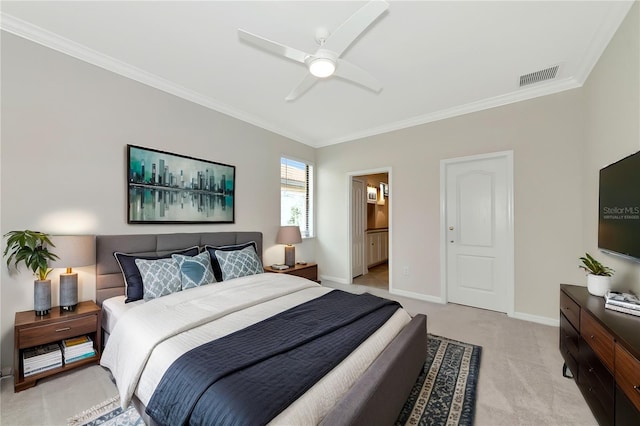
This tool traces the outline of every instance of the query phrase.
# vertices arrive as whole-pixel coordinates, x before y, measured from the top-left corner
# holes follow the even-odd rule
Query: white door
[[[351,208],[352,214],[351,222],[352,259],[352,278],[359,276],[364,274],[365,262],[365,251],[366,203],[365,182],[354,178],[352,181],[352,204]]]
[[[446,193],[444,197],[444,226],[446,266],[446,292],[448,301],[495,311],[513,313],[513,248],[512,185],[512,152],[494,154],[443,161],[444,188]]]

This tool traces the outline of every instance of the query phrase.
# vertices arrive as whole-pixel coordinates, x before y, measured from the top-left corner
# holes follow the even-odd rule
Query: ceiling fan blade
[[[291,59],[298,62],[304,63],[306,58],[309,54],[294,48],[289,47],[254,34],[238,28],[238,34],[240,39],[245,41],[271,53]]]
[[[287,101],[292,101],[296,99],[301,95],[307,91],[317,82],[317,78],[309,73],[308,72],[304,79],[289,93],[285,99]]]
[[[386,1],[373,0],[368,3],[357,11],[332,33],[326,41],[323,47],[334,52],[339,56],[348,48],[357,37],[390,6]]]
[[[369,73],[361,68],[351,63],[341,59],[337,59],[337,66],[334,75],[341,78],[348,80],[376,92],[380,92],[382,89],[381,83]]]

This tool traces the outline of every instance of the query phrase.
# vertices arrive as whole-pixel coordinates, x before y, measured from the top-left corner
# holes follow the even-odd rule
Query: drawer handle
[[[66,331],[72,329],[69,327],[64,327],[66,328],[57,329],[54,331],[59,332]]]
[[[634,385],[633,387],[639,394],[640,392],[640,385]]]
[[[594,335],[590,335],[590,339],[594,339],[595,336]]]

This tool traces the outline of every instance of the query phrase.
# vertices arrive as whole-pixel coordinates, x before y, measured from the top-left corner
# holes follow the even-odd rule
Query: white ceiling
[[[364,5],[364,1],[216,1],[176,2],[162,1],[45,2],[1,1],[2,29],[314,147],[329,145],[578,87],[582,85],[631,6],[633,1],[389,1],[389,9],[352,44],[342,57],[373,74],[385,88],[377,94],[335,77],[321,81],[294,102],[285,102],[284,98],[306,75],[305,65],[264,52],[238,39],[239,28],[307,52],[316,51],[315,32],[319,26],[332,31]],[[519,76],[560,64],[556,79],[519,89]]]

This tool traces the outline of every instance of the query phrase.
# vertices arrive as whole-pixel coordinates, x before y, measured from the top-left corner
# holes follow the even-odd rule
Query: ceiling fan
[[[311,54],[267,39],[241,29],[237,30],[241,39],[271,53],[305,64],[309,71],[305,77],[288,95],[284,100],[291,101],[296,99],[312,87],[320,79],[335,76],[363,86],[375,92],[379,92],[382,88],[378,80],[366,71],[355,65],[340,58],[342,54],[364,30],[370,26],[389,6],[385,0],[373,0],[368,3],[358,10],[331,34],[325,29],[319,29],[316,33],[316,40],[320,46],[315,53]]]

